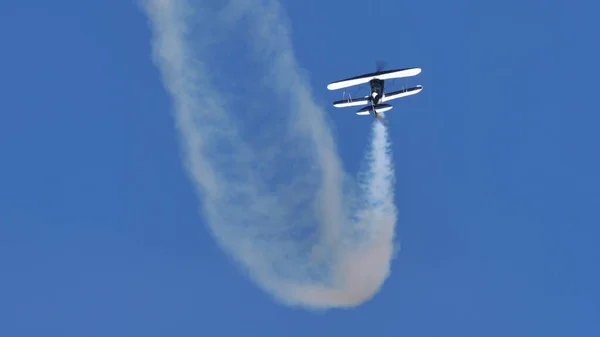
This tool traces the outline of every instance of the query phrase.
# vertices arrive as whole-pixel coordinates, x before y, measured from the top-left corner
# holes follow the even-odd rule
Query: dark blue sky
[[[252,284],[215,244],[198,212],[199,201],[181,164],[178,139],[171,113],[171,101],[152,62],[147,18],[134,3],[118,1],[87,2],[75,1],[35,1],[0,4],[0,37],[4,45],[0,57],[0,156],[0,336],[367,336],[600,336],[600,302],[597,242],[600,206],[599,111],[596,92],[598,85],[597,4],[531,1],[371,2],[351,0],[340,3],[312,1],[285,1],[297,58],[310,80],[316,100],[330,112],[332,128],[346,169],[356,172],[368,141],[370,119],[329,106],[340,97],[324,88],[328,82],[374,70],[375,60],[384,59],[393,68],[420,66],[424,71],[409,83],[424,85],[422,93],[397,102],[388,114],[396,169],[397,235],[402,247],[380,294],[356,309],[313,313],[281,306]]]

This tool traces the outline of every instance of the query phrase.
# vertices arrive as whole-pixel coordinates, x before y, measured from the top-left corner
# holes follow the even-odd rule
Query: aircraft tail
[[[379,104],[375,105],[370,105],[365,107],[358,110],[356,114],[359,115],[368,115],[372,113],[382,113],[390,110],[394,107],[393,106],[388,104]]]

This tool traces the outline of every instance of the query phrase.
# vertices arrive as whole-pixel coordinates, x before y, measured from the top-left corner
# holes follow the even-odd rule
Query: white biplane
[[[381,71],[378,64],[378,71],[330,83],[327,87],[330,91],[368,83],[370,84],[370,95],[362,97],[342,99],[333,103],[333,107],[341,108],[355,106],[368,105],[357,111],[357,115],[368,115],[372,113],[374,117],[383,122],[382,117],[378,114],[388,111],[393,108],[391,104],[386,104],[385,102],[419,93],[424,88],[420,85],[413,87],[386,93],[384,91],[384,82],[385,80],[416,76],[421,72],[421,68],[411,68]]]

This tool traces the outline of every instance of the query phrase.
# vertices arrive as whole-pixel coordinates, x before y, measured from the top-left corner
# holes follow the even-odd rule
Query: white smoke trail
[[[186,166],[202,201],[202,209],[210,229],[219,243],[247,272],[256,283],[286,304],[320,308],[356,306],[372,297],[380,288],[388,273],[392,256],[396,210],[393,203],[393,172],[386,130],[380,123],[374,123],[372,146],[367,160],[368,170],[358,184],[352,183],[341,167],[334,141],[326,125],[324,112],[314,103],[309,89],[296,62],[287,27],[277,1],[232,0],[223,8],[214,8],[215,4],[192,5],[184,0],[140,0],[151,21],[154,59],[163,76],[163,82],[174,100],[176,124],[181,134]],[[246,35],[232,44],[250,41],[251,53],[246,56],[258,67],[245,67],[243,71],[249,82],[244,84],[242,78],[227,76],[225,67],[220,67],[217,53],[226,46],[236,25],[242,25]],[[236,97],[228,97],[231,88],[218,89],[232,81],[242,81],[236,92],[243,96],[243,105],[234,107]],[[253,69],[265,68],[265,77],[253,78]],[[252,83],[262,83],[263,93],[253,87]]]

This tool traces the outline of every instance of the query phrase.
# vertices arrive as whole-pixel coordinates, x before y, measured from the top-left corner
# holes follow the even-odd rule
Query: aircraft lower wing
[[[423,88],[420,84],[418,86],[401,90],[385,93],[381,100],[383,102],[385,102],[396,99],[412,95],[419,93]]]
[[[385,80],[398,78],[409,77],[417,75],[421,72],[421,68],[407,68],[405,69],[400,69],[384,71],[366,74],[331,83],[326,87],[330,90],[335,90],[362,84],[367,83],[371,80],[376,78],[378,79]]]
[[[369,96],[359,98],[351,99],[340,100],[333,103],[333,107],[341,108],[353,106],[365,105],[369,103],[370,102],[369,97]]]

